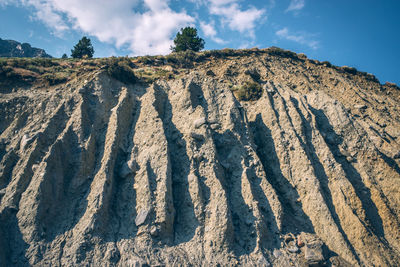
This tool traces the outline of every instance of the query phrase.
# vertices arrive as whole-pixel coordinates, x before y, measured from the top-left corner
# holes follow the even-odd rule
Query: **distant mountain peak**
[[[36,57],[49,58],[53,57],[51,56],[45,52],[45,50],[38,48],[33,47],[28,43],[22,43],[22,44],[16,41],[12,40],[4,40],[0,38],[0,57]]]

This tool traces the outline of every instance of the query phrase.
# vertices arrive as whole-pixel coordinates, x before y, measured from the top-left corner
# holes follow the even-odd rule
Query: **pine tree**
[[[205,44],[204,40],[197,35],[197,29],[192,27],[184,27],[186,28],[181,28],[181,31],[177,33],[176,38],[175,36],[174,42],[175,46],[172,46],[171,49],[174,52],[178,52],[182,51],[191,50],[197,52],[203,49]]]
[[[85,58],[83,57],[91,58],[93,57],[94,51],[93,47],[89,38],[85,37],[83,37],[74,47],[71,51],[71,57],[76,58]]]

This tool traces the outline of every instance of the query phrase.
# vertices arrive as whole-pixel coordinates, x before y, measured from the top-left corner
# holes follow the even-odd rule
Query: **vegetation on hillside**
[[[136,78],[133,71],[134,65],[128,58],[121,58],[111,57],[108,63],[107,64],[107,72],[111,77],[124,83],[135,83],[136,79]]]
[[[233,87],[232,90],[239,101],[254,101],[259,99],[262,95],[262,88],[260,84],[256,82],[252,81],[245,81],[241,86],[237,87]]]
[[[49,59],[47,58],[0,58],[0,86],[7,87],[11,87],[17,85],[26,85],[39,87],[52,86],[70,81],[85,74],[103,69],[113,78],[119,80],[124,83],[151,83],[158,79],[170,79],[180,75],[180,73],[193,68],[206,65],[211,61],[220,60],[229,60],[245,56],[280,57],[291,61],[304,62],[318,66],[318,65],[334,69],[338,72],[375,82],[379,82],[374,75],[363,72],[360,72],[354,68],[346,67],[337,67],[328,62],[320,62],[316,60],[309,59],[303,54],[297,54],[293,52],[274,47],[265,49],[234,49],[210,50],[199,52],[195,52],[190,50],[172,53],[168,55],[162,56],[124,57],[74,59],[76,58]],[[254,93],[258,96],[258,88],[244,84],[244,88],[233,88],[238,92],[234,93],[242,99],[254,99]],[[248,69],[246,74],[250,76],[251,80],[259,83],[260,74]],[[386,86],[382,88],[394,88],[394,86]]]

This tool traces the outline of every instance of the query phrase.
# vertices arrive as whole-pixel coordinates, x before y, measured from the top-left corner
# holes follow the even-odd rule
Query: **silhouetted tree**
[[[68,58],[67,54],[64,53],[61,58],[63,59],[67,59]]]
[[[173,52],[177,52],[191,50],[197,52],[203,49],[205,44],[204,40],[197,35],[197,29],[192,27],[184,27],[186,28],[181,28],[180,32],[178,32],[174,40],[174,46],[171,46],[171,49]]]
[[[90,39],[86,37],[83,37],[74,47],[71,51],[71,57],[76,58],[84,58],[82,57],[92,58],[94,53],[94,50]]]

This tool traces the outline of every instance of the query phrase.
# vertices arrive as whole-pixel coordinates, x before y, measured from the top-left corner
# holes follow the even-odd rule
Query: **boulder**
[[[320,241],[314,241],[316,242],[306,244],[304,252],[305,252],[305,258],[306,260],[309,265],[317,265],[323,262],[324,260],[324,258],[322,248],[322,242]]]
[[[4,188],[0,190],[0,198],[4,196],[6,192],[6,188]]]
[[[366,109],[368,107],[365,105],[358,104],[360,105],[355,105],[354,108],[362,110],[362,109]]]
[[[204,118],[200,118],[194,121],[194,124],[195,128],[199,128],[206,123],[206,119],[203,117]]]
[[[296,244],[294,240],[292,242],[291,240],[288,244],[287,250],[292,253],[296,253],[300,250],[299,249]]]
[[[21,138],[20,145],[20,151],[23,152],[27,146],[28,145],[30,144],[33,138],[34,137],[28,137],[30,136],[26,134]]]
[[[131,174],[135,174],[136,172],[136,165],[134,161],[132,160],[127,161],[129,162],[124,162],[121,166],[119,172],[120,177],[124,178]]]
[[[204,137],[203,135],[192,132],[191,135],[192,138],[197,141],[204,141]]]
[[[138,214],[135,220],[135,222],[136,226],[140,226],[140,225],[144,224],[144,223],[146,220],[149,213],[149,210],[145,209],[142,209]]]

